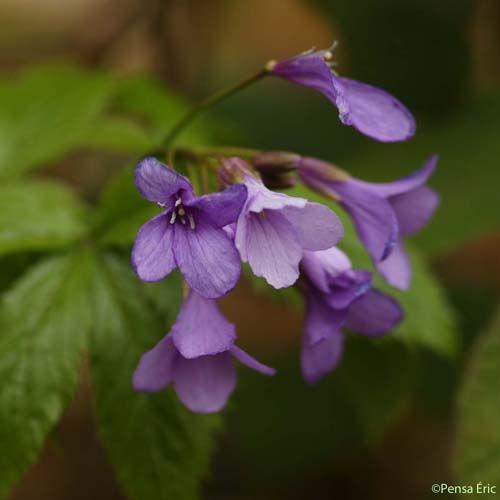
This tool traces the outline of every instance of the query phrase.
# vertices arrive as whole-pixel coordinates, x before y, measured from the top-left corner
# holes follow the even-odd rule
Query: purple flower
[[[243,261],[248,262],[255,275],[265,278],[274,288],[290,287],[299,277],[299,264],[305,250],[319,250],[328,248],[336,244],[343,237],[343,227],[337,216],[327,207],[317,203],[310,203],[305,199],[274,192],[266,188],[262,182],[246,170],[246,164],[237,158],[226,160],[226,168],[231,165],[242,174],[242,181],[248,189],[248,197],[237,221],[235,236],[235,243]]]
[[[234,344],[236,338],[234,325],[224,318],[218,309],[215,300],[205,298],[192,291],[184,302],[176,321],[170,332],[151,350],[143,354],[134,374],[133,383],[135,390],[143,392],[157,392],[171,384],[180,399],[191,411],[199,413],[210,413],[218,411],[224,407],[236,385],[236,371],[232,360],[232,356],[245,365],[262,373],[271,376],[275,374],[275,370],[260,363]]]
[[[366,84],[338,76],[331,70],[332,49],[319,51],[310,51],[280,62],[270,66],[271,73],[296,84],[309,87],[322,93],[338,108],[340,121],[346,125],[351,125],[363,134],[379,141],[385,142],[404,141],[413,136],[415,131],[415,121],[408,109],[396,98],[384,91]]]
[[[216,298],[228,293],[236,284],[239,278],[241,265],[238,253],[233,243],[222,228],[227,225],[236,221],[245,202],[247,194],[246,187],[240,184],[232,186],[224,191],[197,197],[188,179],[153,158],[146,158],[139,163],[135,171],[135,183],[142,196],[148,200],[156,203],[165,210],[142,226],[137,235],[132,252],[132,265],[139,278],[145,281],[158,281],[170,273],[175,267],[179,268],[189,286],[207,298]]]
[[[411,267],[401,239],[417,232],[427,224],[439,203],[439,197],[434,191],[424,185],[435,169],[437,156],[433,154],[421,169],[402,179],[389,183],[369,183],[351,177],[326,162],[312,158],[303,158],[300,165],[299,174],[303,182],[313,189],[338,201],[350,215],[360,238],[380,273],[389,284],[401,289],[408,289],[411,277]]]
[[[353,270],[347,256],[337,248],[331,248],[327,250],[315,252],[305,252],[301,265],[306,281],[305,295],[306,305],[305,328],[302,345],[301,362],[304,377],[308,383],[315,383],[335,368],[341,359],[344,348],[344,336],[341,330],[343,326],[367,336],[380,336],[392,329],[402,318],[402,311],[398,303],[390,297],[378,291],[371,289],[371,273],[364,270]]]

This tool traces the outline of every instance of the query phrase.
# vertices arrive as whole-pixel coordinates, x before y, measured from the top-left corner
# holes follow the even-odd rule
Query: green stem
[[[222,90],[205,99],[196,105],[189,111],[180,120],[169,132],[162,142],[162,146],[169,149],[173,141],[178,135],[199,113],[223,100],[237,92],[245,88],[269,74],[270,70],[267,64],[262,70],[232,86]]]

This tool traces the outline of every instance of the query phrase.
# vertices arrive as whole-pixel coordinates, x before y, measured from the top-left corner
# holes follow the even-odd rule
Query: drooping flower
[[[305,250],[319,250],[328,248],[336,244],[343,237],[343,227],[337,216],[326,206],[316,203],[311,203],[303,198],[293,197],[267,189],[262,182],[248,171],[246,163],[237,158],[227,159],[223,168],[237,170],[248,191],[248,197],[237,221],[235,233],[235,244],[243,261],[248,262],[255,275],[265,278],[268,283],[276,288],[289,287],[299,278],[299,264]]]
[[[381,89],[353,80],[337,76],[332,69],[333,49],[317,51],[309,51],[294,57],[269,65],[271,73],[293,83],[311,88],[318,91],[327,97],[338,109],[341,122],[346,125],[351,125],[363,134],[379,141],[385,142],[404,141],[413,136],[415,131],[415,121],[409,110],[397,99]]]
[[[305,328],[302,345],[301,364],[304,377],[309,384],[317,382],[337,366],[343,354],[344,344],[343,326],[361,334],[369,336],[380,336],[391,330],[402,318],[402,311],[398,303],[390,297],[371,288],[371,273],[364,270],[353,270],[347,256],[337,248],[331,248],[323,251],[313,252],[305,252],[301,265],[306,282],[304,293],[306,302]]]
[[[238,253],[232,241],[226,234],[223,227],[236,221],[245,202],[247,194],[246,186],[237,184],[221,192],[197,197],[189,180],[150,156],[139,163],[135,172],[135,183],[142,196],[164,208],[163,212],[144,224],[138,232],[132,252],[132,265],[139,278],[145,281],[158,281],[170,273],[175,267],[179,268],[189,286],[207,298],[217,298],[229,292],[236,284],[239,278],[241,265]]]
[[[424,185],[435,169],[438,156],[432,155],[421,169],[404,178],[388,183],[370,183],[352,177],[328,163],[312,158],[302,158],[299,169],[299,174],[303,182],[313,189],[338,201],[350,215],[360,238],[371,257],[377,269],[387,282],[400,289],[408,289],[411,278],[411,267],[401,238],[412,235],[424,227],[430,219],[439,203],[439,195]]]
[[[219,312],[215,300],[205,298],[192,291],[184,302],[173,328],[155,347],[143,355],[134,374],[133,385],[138,392],[159,392],[171,384],[180,399],[191,411],[199,413],[210,413],[218,411],[224,407],[236,386],[236,373],[232,357],[249,367],[271,377],[275,374],[275,370],[259,362],[234,344],[236,338],[235,327]]]

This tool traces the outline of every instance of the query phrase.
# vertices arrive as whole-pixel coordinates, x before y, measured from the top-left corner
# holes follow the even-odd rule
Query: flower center
[[[180,223],[184,225],[188,222],[191,229],[194,230],[196,227],[194,219],[192,214],[184,207],[180,198],[178,198],[174,205],[173,211],[171,213],[170,224],[174,224],[176,221],[180,221]]]

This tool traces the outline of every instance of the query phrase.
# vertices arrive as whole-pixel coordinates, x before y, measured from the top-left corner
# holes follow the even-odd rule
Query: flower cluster
[[[237,384],[233,359],[266,375],[274,375],[275,370],[260,363],[237,346],[235,326],[219,312],[216,300],[230,292],[239,280],[242,262],[247,263],[255,275],[263,278],[275,289],[296,286],[303,295],[306,307],[301,358],[302,371],[306,382],[315,383],[337,366],[344,348],[343,327],[371,338],[387,333],[402,320],[403,312],[394,299],[372,287],[372,273],[362,269],[353,269],[349,258],[336,246],[343,237],[343,226],[337,215],[328,206],[274,191],[270,187],[288,187],[299,180],[309,188],[333,200],[348,213],[376,269],[385,280],[397,288],[406,289],[410,285],[411,267],[401,239],[423,229],[438,204],[438,195],[425,185],[435,168],[437,158],[433,155],[421,170],[392,183],[370,183],[357,179],[328,162],[287,152],[263,152],[246,159],[220,156],[216,165],[221,191],[197,196],[189,179],[151,157],[142,160],[136,168],[135,183],[142,196],[160,207],[161,213],[143,225],[132,248],[132,265],[138,277],[145,281],[160,281],[177,266],[189,290],[173,327],[161,341],[141,358],[133,379],[135,390],[147,392],[160,391],[171,383],[179,398],[191,411],[203,413],[215,412],[223,408]],[[285,61],[267,64],[271,74],[320,91],[338,107],[341,121],[380,141],[405,140],[413,134],[415,127],[411,114],[398,100],[381,90],[336,75],[331,68],[332,51],[311,51]]]

